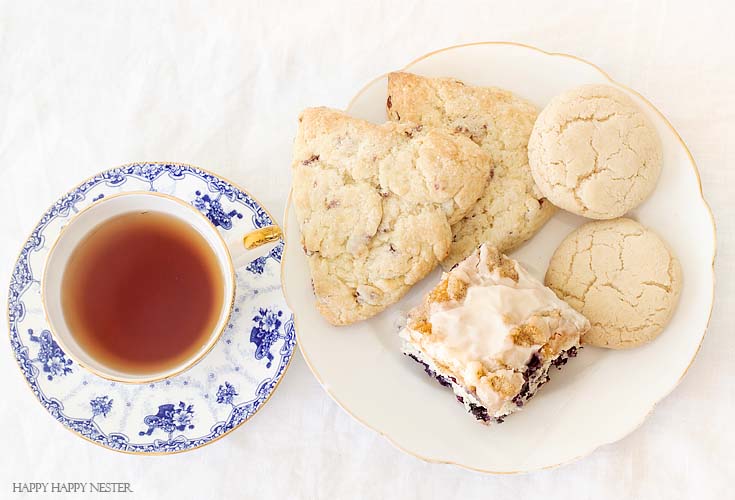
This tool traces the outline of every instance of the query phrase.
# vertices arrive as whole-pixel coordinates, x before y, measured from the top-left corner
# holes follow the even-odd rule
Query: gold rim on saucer
[[[219,441],[247,423],[270,401],[289,369],[293,360],[294,350],[289,357],[269,393],[247,418],[241,421],[235,426],[221,434],[195,447],[168,451],[131,451],[110,447],[96,441],[65,425],[61,426],[74,435],[83,439],[103,449],[112,450],[122,454],[156,456],[178,454],[198,450]],[[146,162],[131,162],[116,166],[105,170],[123,169],[130,166],[142,164],[153,165],[177,165],[197,170],[207,175],[221,179],[245,194],[259,206],[272,222],[277,220],[260,200],[238,184],[223,176],[201,167],[187,163],[159,161],[148,161]],[[34,224],[34,228],[23,241],[28,241],[35,231],[44,216],[54,205],[52,204]],[[32,391],[33,387],[21,369],[20,365],[16,361],[14,353],[11,351],[14,363],[20,372],[23,379]],[[99,173],[95,173],[76,184],[71,190],[76,189],[95,178]],[[6,320],[10,340],[14,339],[10,323],[10,315],[6,314]],[[23,253],[22,248],[13,261],[17,263]],[[288,306],[284,296],[284,306]],[[35,398],[41,405],[41,399]]]

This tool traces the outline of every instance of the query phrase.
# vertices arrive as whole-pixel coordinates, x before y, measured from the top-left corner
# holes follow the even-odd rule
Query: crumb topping
[[[534,345],[542,345],[547,341],[547,337],[543,333],[538,327],[528,324],[523,324],[513,329],[510,334],[510,337],[514,344],[521,346],[528,347]]]
[[[443,277],[440,283],[428,294],[427,299],[410,313],[409,328],[401,332],[402,338],[442,371],[443,376],[455,379],[472,394],[493,414],[520,393],[525,382],[524,375],[532,361],[548,367],[560,353],[579,346],[580,338],[589,328],[589,322],[540,282],[531,276],[517,263],[492,247],[483,245]]]
[[[507,278],[517,282],[519,278],[518,273],[515,267],[515,263],[504,255],[495,247],[487,247],[486,261],[488,269],[491,272],[497,270],[501,277]]]

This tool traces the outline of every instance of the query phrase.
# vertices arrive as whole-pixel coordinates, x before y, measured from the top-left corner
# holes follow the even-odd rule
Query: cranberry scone
[[[294,148],[292,198],[301,233],[301,242],[308,261],[318,311],[333,325],[345,325],[371,317],[397,301],[418,281],[428,274],[448,253],[452,238],[450,225],[463,217],[479,199],[489,179],[486,153],[465,137],[419,125],[390,123],[377,125],[328,108],[311,108],[301,114]]]
[[[457,398],[479,421],[501,423],[505,417],[521,408],[549,378],[549,371],[552,366],[559,368],[577,354],[581,338],[590,328],[589,321],[522,268],[519,264],[488,244],[484,244],[442,277],[442,281],[428,294],[423,302],[409,313],[407,325],[400,333],[404,353],[424,366],[426,372],[454,391]]]
[[[396,72],[388,74],[388,95],[386,108],[389,119],[399,122],[407,121],[440,128],[466,136],[488,153],[490,161],[485,167],[493,174],[480,200],[465,217],[452,225],[453,239],[449,254],[442,264],[445,271],[469,255],[482,243],[489,242],[503,252],[508,252],[533,236],[549,219],[556,209],[544,196],[535,184],[529,163],[527,146],[538,112],[534,105],[506,90],[492,87],[473,86],[453,78],[431,78],[404,72]]]

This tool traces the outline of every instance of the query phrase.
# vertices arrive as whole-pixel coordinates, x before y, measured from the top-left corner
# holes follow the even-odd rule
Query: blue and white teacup
[[[122,193],[103,199],[76,214],[63,229],[48,255],[41,285],[42,300],[47,319],[56,340],[65,353],[83,367],[104,378],[125,383],[147,383],[168,378],[183,372],[198,362],[214,347],[228,323],[233,307],[236,283],[234,270],[236,265],[226,243],[217,228],[196,208],[175,197],[156,192],[142,191]],[[154,211],[176,217],[186,223],[203,237],[210,247],[218,263],[221,274],[223,291],[217,322],[196,352],[175,366],[153,373],[125,373],[107,366],[100,360],[89,354],[76,340],[65,319],[62,306],[62,282],[65,268],[78,244],[96,227],[115,217],[129,212]],[[244,251],[278,239],[281,233],[277,226],[268,226],[245,235],[242,245],[234,245]],[[244,256],[233,256],[238,262]]]

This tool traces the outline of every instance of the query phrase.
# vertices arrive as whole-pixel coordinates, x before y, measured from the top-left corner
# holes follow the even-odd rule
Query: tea
[[[148,211],[123,214],[110,219],[93,229],[75,248],[64,271],[61,288],[64,318],[74,338],[89,355],[108,367],[121,372],[137,375],[169,370],[191,358],[209,339],[218,321],[224,298],[222,270],[212,249],[201,234],[179,218],[159,212]]]

